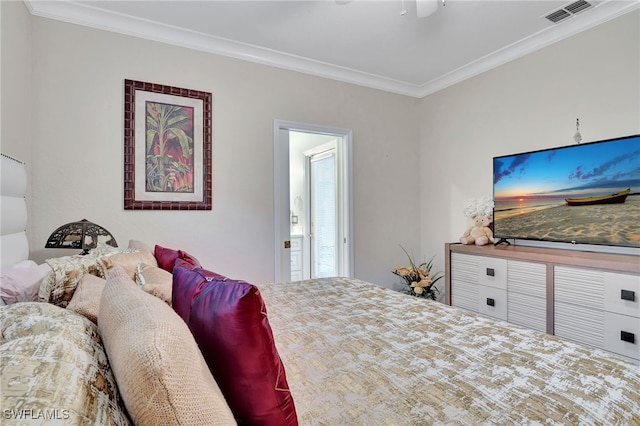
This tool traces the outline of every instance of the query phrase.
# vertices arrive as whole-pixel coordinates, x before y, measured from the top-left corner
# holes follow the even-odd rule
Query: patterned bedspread
[[[261,285],[277,347],[284,363],[301,425],[524,425],[541,424],[590,425],[640,425],[640,367],[598,350],[588,348],[548,335],[469,313],[432,301],[419,299],[353,279],[322,279],[282,284]]]
[[[47,303],[29,302],[0,307],[1,330],[0,345],[0,405],[2,409],[0,425],[43,425],[130,425],[95,324],[76,313]]]

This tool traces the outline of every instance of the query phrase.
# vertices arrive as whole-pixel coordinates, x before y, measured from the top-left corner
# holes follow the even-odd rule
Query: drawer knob
[[[495,300],[492,298],[487,298],[486,301],[487,305],[490,306],[495,306]]]
[[[635,334],[630,332],[622,331],[620,333],[620,337],[622,341],[627,342],[634,344],[635,344]]]
[[[622,289],[621,292],[621,296],[620,296],[622,300],[635,301],[635,292],[630,290],[626,290]]]
[[[491,277],[495,276],[495,272],[494,268],[486,268],[486,275],[489,276],[493,276]]]

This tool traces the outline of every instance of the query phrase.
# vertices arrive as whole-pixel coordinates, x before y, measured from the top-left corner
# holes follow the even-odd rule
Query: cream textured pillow
[[[98,329],[106,350],[117,384],[130,416],[135,424],[190,425],[232,425],[237,423],[209,370],[185,322],[163,301],[146,293],[139,287],[131,284],[130,279],[121,267],[116,266],[110,272],[102,295],[98,319]]]
[[[67,309],[78,313],[86,317],[97,324],[97,319],[102,293],[104,289],[106,280],[90,274],[85,274],[81,279],[73,295],[71,300],[67,306]]]
[[[136,283],[141,286],[144,291],[161,299],[171,306],[172,300],[172,284],[173,278],[171,273],[159,267],[140,263],[136,269]]]

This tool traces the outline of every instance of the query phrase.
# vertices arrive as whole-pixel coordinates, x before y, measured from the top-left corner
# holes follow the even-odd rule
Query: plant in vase
[[[434,284],[444,276],[441,272],[433,272],[433,257],[427,261],[416,264],[412,256],[401,246],[401,248],[407,256],[409,261],[409,266],[400,266],[395,268],[392,273],[402,278],[404,286],[404,292],[412,296],[436,300],[438,289]]]

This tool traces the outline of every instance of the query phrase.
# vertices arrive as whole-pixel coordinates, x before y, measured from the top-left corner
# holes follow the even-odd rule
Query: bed
[[[37,300],[20,300],[0,308],[1,326],[0,353],[2,424],[22,424],[24,419],[71,424],[287,425],[478,425],[483,424],[640,425],[640,367],[608,353],[424,299],[415,298],[356,279],[334,278],[257,285],[226,277],[209,270],[188,252],[130,240],[126,250],[99,247],[86,256],[75,255],[46,261],[47,275],[40,281]],[[22,254],[3,263],[3,270],[25,260]]]
[[[578,424],[623,425],[640,424],[640,368],[599,350],[591,349],[548,335],[463,311],[434,301],[412,297],[355,279],[334,278],[282,284],[269,284],[260,288],[270,312],[270,321],[290,382],[301,424],[347,425],[448,424],[476,425],[483,424]]]

